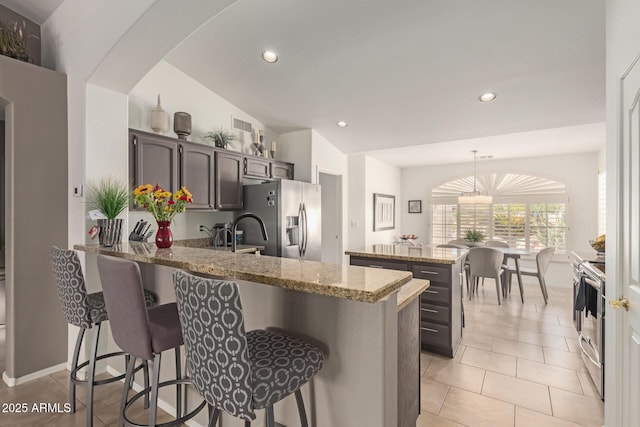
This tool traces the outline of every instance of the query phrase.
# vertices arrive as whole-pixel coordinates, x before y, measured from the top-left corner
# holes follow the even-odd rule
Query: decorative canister
[[[184,112],[176,112],[174,115],[174,131],[178,136],[178,138],[182,140],[186,140],[187,136],[191,134],[192,127],[191,114]]]
[[[164,134],[168,129],[168,115],[166,111],[162,108],[161,103],[160,96],[158,93],[157,100],[157,105],[151,111],[150,118],[151,124],[151,129],[155,132],[160,134]]]
[[[99,244],[102,246],[109,247],[122,242],[122,219],[98,219],[97,223],[99,230],[98,236],[99,240]]]

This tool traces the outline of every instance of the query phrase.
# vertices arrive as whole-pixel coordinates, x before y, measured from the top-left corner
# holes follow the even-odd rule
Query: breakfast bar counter
[[[324,366],[311,383],[301,388],[313,425],[387,427],[406,424],[401,420],[407,417],[415,422],[419,408],[419,296],[429,285],[428,280],[415,280],[409,271],[380,270],[366,267],[330,264],[311,261],[212,250],[208,248],[183,246],[177,241],[170,249],[159,249],[152,243],[128,242],[108,248],[95,245],[74,245],[75,249],[86,252],[86,269],[95,271],[95,255],[101,254],[125,258],[139,263],[145,287],[157,295],[159,303],[175,301],[172,273],[178,268],[195,274],[238,282],[246,330],[270,328],[309,340],[325,352]],[[295,399],[284,399],[275,410],[276,422],[285,425],[300,425]],[[169,407],[174,407],[174,396],[170,393],[159,396]],[[224,416],[224,426],[242,426],[235,418]],[[112,375],[124,371],[121,365],[110,363],[109,368]],[[192,389],[189,393],[189,405],[198,403],[197,395]],[[256,425],[262,425],[265,411],[257,411]],[[404,383],[416,384],[409,394],[403,392]],[[195,421],[206,426],[206,414],[199,414]],[[110,340],[109,350],[116,345]],[[404,362],[408,354],[410,363]]]

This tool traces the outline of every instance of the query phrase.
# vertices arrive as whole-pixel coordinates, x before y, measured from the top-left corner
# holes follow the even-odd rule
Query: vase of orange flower
[[[145,184],[137,187],[134,191],[134,198],[136,205],[143,207],[153,215],[158,225],[155,241],[158,248],[168,248],[172,246],[173,239],[170,227],[171,222],[177,214],[186,210],[187,204],[191,204],[193,201],[191,193],[183,185],[179,190],[174,193],[165,190],[157,185],[154,187],[150,184]]]

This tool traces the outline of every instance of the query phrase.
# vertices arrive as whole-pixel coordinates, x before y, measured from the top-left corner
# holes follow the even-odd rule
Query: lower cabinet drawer
[[[366,267],[396,270],[408,271],[408,264],[399,262],[384,261],[376,259],[360,258],[354,258],[352,257],[350,261],[350,265],[362,266]]]
[[[427,345],[443,347],[450,347],[450,328],[447,326],[421,321],[420,325],[421,339],[421,345]]]
[[[431,282],[435,282],[450,283],[450,271],[448,267],[439,265],[425,264],[414,264],[412,267],[412,272],[414,277],[417,278],[430,280]]]
[[[421,295],[421,302],[430,303],[436,303],[449,304],[449,288],[445,287],[437,286],[429,286]]]
[[[420,317],[421,321],[428,321],[437,322],[445,324],[449,324],[449,315],[450,311],[449,307],[421,303],[420,308]]]

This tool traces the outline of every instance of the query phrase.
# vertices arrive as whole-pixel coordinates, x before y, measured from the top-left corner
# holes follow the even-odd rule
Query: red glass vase
[[[167,248],[171,247],[173,242],[173,238],[172,233],[170,227],[171,221],[157,221],[158,227],[155,239],[156,246],[159,248]]]

